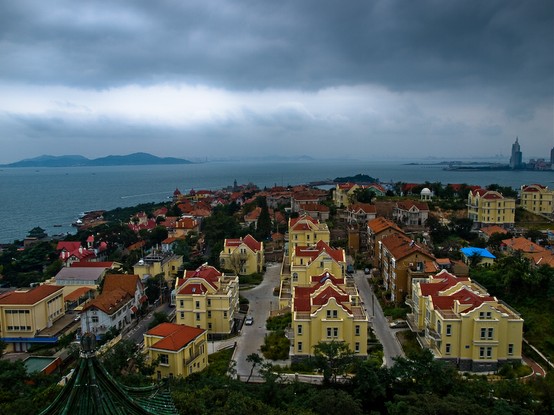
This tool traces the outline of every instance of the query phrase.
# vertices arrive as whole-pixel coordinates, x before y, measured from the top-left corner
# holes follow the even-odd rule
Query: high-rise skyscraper
[[[522,154],[518,140],[518,137],[516,137],[516,140],[512,147],[511,155],[509,164],[511,169],[519,169],[523,167],[522,158]]]

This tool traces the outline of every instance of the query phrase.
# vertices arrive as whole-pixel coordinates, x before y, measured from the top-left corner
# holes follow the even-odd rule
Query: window
[[[298,325],[297,328],[297,334],[300,335],[302,334],[302,325]]]
[[[332,330],[331,328],[327,328],[327,336],[328,338],[332,337]]]
[[[337,310],[333,310],[333,313],[332,311],[333,318],[337,318],[338,316],[338,312]]]
[[[211,305],[211,299],[207,299],[207,306],[210,307]]]
[[[493,339],[494,335],[494,329],[492,328],[488,328],[487,333],[487,338],[489,339]]]
[[[452,332],[452,326],[451,324],[447,324],[446,327],[446,334],[447,336],[451,336]]]
[[[196,321],[199,321],[200,319],[200,313],[196,313]]]
[[[207,317],[210,318],[211,318],[212,314],[211,316],[211,310],[208,310],[207,313]]]
[[[355,350],[353,350],[357,353],[361,352],[360,351],[360,344],[361,343],[357,342],[355,344]]]
[[[164,365],[168,365],[169,363],[168,359],[168,355],[166,354],[160,354],[159,356],[159,360],[160,364]]]
[[[442,324],[440,320],[437,320],[437,332],[438,334],[442,334]]]
[[[223,317],[226,318],[227,318],[227,311],[223,311]]]
[[[333,337],[338,337],[338,328],[333,328]]]
[[[514,344],[509,344],[508,347],[508,355],[513,355],[514,353]]]
[[[185,314],[182,310],[180,313],[180,318],[183,319],[185,318]]]
[[[445,353],[446,355],[450,355],[451,353],[451,344],[447,343],[445,346]]]
[[[331,310],[327,310],[326,312],[326,316],[327,318],[331,318]]]
[[[492,357],[492,347],[487,347],[486,349],[486,353],[487,359],[491,359]]]
[[[98,316],[92,316],[91,320],[93,324],[94,323],[98,323],[99,321],[99,320]]]
[[[200,308],[200,301],[196,301],[195,304],[196,309]]]
[[[293,282],[297,282],[298,280],[298,273],[294,272],[293,275]]]
[[[486,334],[487,330],[486,328],[481,328],[480,331],[480,339],[484,339],[486,338]]]
[[[358,336],[360,335],[360,325],[356,325],[355,328],[355,335]]]
[[[183,308],[184,306],[184,300],[180,300],[180,307]]]
[[[208,323],[208,330],[212,330],[212,323]]]
[[[298,352],[302,352],[302,342],[297,342],[297,350]]]

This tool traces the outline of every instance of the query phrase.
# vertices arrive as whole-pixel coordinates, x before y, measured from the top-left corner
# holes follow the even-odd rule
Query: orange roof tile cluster
[[[368,227],[374,234],[378,234],[390,228],[394,229],[400,233],[404,233],[394,222],[387,219],[383,217],[378,217],[369,221],[368,222]]]
[[[523,237],[515,237],[503,240],[502,241],[503,244],[510,249],[514,251],[520,251],[524,253],[531,253],[544,252],[546,249],[537,244]]]
[[[402,200],[404,201],[399,201],[396,203],[396,207],[401,210],[407,211],[414,210],[425,211],[429,211],[429,208],[427,203],[418,201],[408,200]]]
[[[376,214],[376,207],[377,206],[366,203],[356,203],[352,205],[347,209],[347,210],[353,213],[360,214],[358,213],[372,214]]]
[[[430,259],[435,259],[432,255],[426,248],[422,247],[417,244],[412,240],[403,234],[394,233],[387,236],[381,240],[382,245],[393,255],[396,260],[403,258],[416,252],[426,255]]]
[[[332,248],[327,244],[323,241],[320,240],[315,246],[305,247],[307,246],[299,246],[295,247],[295,255],[298,257],[307,257],[311,259],[311,261],[315,260],[321,253],[325,252],[333,259],[338,262],[345,262],[345,253],[343,249],[337,248],[339,249]]]
[[[300,206],[298,207],[302,210],[310,212],[329,212],[329,207],[318,203],[306,203],[298,205]]]
[[[75,262],[70,265],[70,267],[94,268],[114,268],[115,264],[117,263],[108,261],[102,262],[90,262],[86,261],[84,262]]]
[[[495,233],[505,234],[509,232],[504,228],[497,225],[493,225],[491,226],[484,227],[479,230],[479,231],[486,235],[490,237],[491,236]]]
[[[134,296],[136,292],[138,286],[143,286],[139,275],[119,274],[109,274],[104,277],[103,291],[101,292],[104,293],[118,289],[120,289],[128,293],[129,295]]]
[[[153,344],[152,348],[176,352],[182,349],[206,331],[199,328],[189,326],[170,323],[163,323],[148,331],[146,334],[150,336],[161,337],[159,341]]]
[[[318,225],[319,221],[307,215],[302,215],[296,218],[291,218],[289,221],[289,227],[291,231],[299,231],[312,229],[313,225]]]
[[[0,298],[0,304],[7,305],[33,305],[43,300],[53,294],[59,292],[60,294],[64,291],[62,286],[46,285],[40,285],[40,286],[24,291],[14,291],[7,293]]]
[[[146,245],[145,241],[140,241],[127,247],[128,252],[129,251],[138,250],[145,246]]]
[[[176,221],[175,226],[176,229],[183,229],[192,230],[197,228],[198,224],[197,220],[191,217],[186,217]]]
[[[86,294],[91,291],[95,291],[92,288],[88,287],[80,287],[68,294],[68,295],[64,296],[64,301],[66,302],[70,302],[75,301],[82,297]]]

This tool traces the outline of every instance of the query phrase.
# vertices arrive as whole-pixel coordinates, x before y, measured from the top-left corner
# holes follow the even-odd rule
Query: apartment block
[[[523,320],[518,313],[505,303],[489,295],[485,289],[467,277],[458,277],[444,270],[424,281],[413,281],[412,298],[409,304],[413,310],[408,319],[411,329],[419,334],[421,342],[432,352],[436,359],[452,362],[460,371],[486,372],[496,371],[506,362],[521,361],[523,330]]]

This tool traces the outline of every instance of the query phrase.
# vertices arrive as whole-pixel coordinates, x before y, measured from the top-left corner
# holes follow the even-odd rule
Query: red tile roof
[[[403,234],[394,233],[387,236],[381,240],[382,244],[393,256],[397,260],[408,256],[412,254],[417,252],[421,254],[425,255],[430,259],[434,260],[434,258],[430,252],[426,248],[422,247],[417,244],[412,240]],[[422,262],[424,259],[422,257]]]
[[[107,262],[109,261],[103,262],[91,262],[85,261],[87,262],[75,262],[70,265],[70,267],[74,267],[99,268],[113,268],[115,263],[116,262]]]
[[[254,252],[258,252],[261,248],[261,242],[259,242],[253,237],[249,234],[247,236],[243,238],[233,239],[225,239],[225,246],[228,247],[237,247],[244,243],[246,245]]]
[[[67,302],[71,302],[77,300],[86,294],[91,291],[95,291],[91,288],[87,287],[80,287],[75,290],[64,297],[64,301]]]
[[[480,231],[486,235],[491,236],[495,233],[498,233],[505,234],[509,232],[506,229],[501,227],[497,225],[491,225],[493,226],[489,226],[481,228]]]
[[[189,326],[170,323],[163,323],[146,332],[147,335],[159,337],[163,337],[162,339],[152,345],[153,348],[177,352],[204,333],[204,329]]]
[[[515,251],[521,251],[525,253],[531,253],[544,252],[546,249],[535,243],[523,237],[516,237],[503,240],[502,241],[503,244]]]
[[[64,291],[62,286],[46,285],[42,285],[25,291],[13,291],[8,293],[4,296],[0,298],[0,304],[7,305],[31,305],[35,304],[53,294],[59,292],[60,294]]]
[[[371,213],[375,214],[376,212],[376,207],[377,206],[366,203],[355,203],[348,208],[349,211],[357,213],[362,212],[367,213]]]
[[[303,246],[299,246],[295,247],[295,255],[298,257],[309,257],[312,261],[316,259],[321,253],[325,252],[333,259],[338,262],[345,262],[345,253],[343,249],[338,249],[332,248],[327,244],[321,240],[314,246],[309,247]]]
[[[335,298],[336,302],[340,305],[351,315],[350,304],[350,296],[338,286],[333,284],[332,279],[330,284],[319,292],[316,292],[323,286],[320,281],[319,283],[310,287],[295,287],[293,304],[294,302],[294,311],[305,312],[312,312],[312,306],[319,308],[328,303],[331,298]]]
[[[428,207],[427,203],[417,201],[409,200],[402,200],[404,201],[399,201],[396,203],[397,207],[398,208],[402,210],[408,211],[414,207],[421,211],[429,211],[429,207]]]

